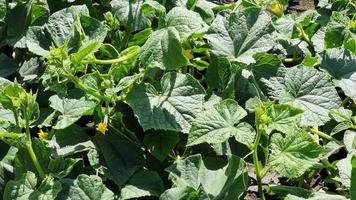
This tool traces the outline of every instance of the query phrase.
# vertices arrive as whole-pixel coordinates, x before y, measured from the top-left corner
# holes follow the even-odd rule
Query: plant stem
[[[286,58],[282,59],[282,62],[289,63],[291,63],[299,61],[301,59],[298,57],[294,57],[296,58]]]
[[[347,105],[351,99],[351,98],[347,96],[342,102],[343,105],[346,106],[347,106]]]
[[[25,137],[23,136],[25,135],[16,133],[10,132],[0,132],[0,138],[4,138],[2,137],[8,138],[12,138],[16,139],[18,138]]]
[[[302,39],[308,43],[312,48],[313,46],[313,45],[308,36],[305,32],[301,26],[298,26],[297,28],[300,33],[301,33]]]
[[[268,166],[264,168],[261,172],[262,173],[260,173],[262,178],[265,177],[272,167],[273,166],[269,165]]]
[[[118,63],[122,63],[137,56],[137,52],[133,52],[135,53],[131,53],[120,57],[115,59],[102,60],[94,58],[93,60],[87,60],[83,61],[84,64],[88,64],[92,63],[106,65]]]
[[[338,144],[343,146],[343,143],[329,135],[326,134],[320,131],[313,128],[308,129],[313,133],[323,138],[328,140],[333,141]]]
[[[256,137],[253,148],[253,160],[255,168],[257,182],[258,184],[258,192],[261,199],[261,200],[265,200],[265,199],[262,186],[262,179],[260,166],[258,158],[258,149],[259,143],[261,136],[261,132],[259,131],[259,127],[257,123],[256,128],[257,126],[256,133]]]
[[[111,102],[111,99],[108,97],[101,94],[100,93],[100,92],[94,90],[88,87],[81,82],[77,77],[71,75],[67,77],[74,83],[76,87],[93,96],[101,100],[102,100],[106,101]]]
[[[25,145],[27,150],[34,165],[41,179],[43,179],[45,178],[45,174],[38,160],[34,151],[33,152],[31,137],[30,133],[29,124],[28,116],[26,116],[26,145]]]

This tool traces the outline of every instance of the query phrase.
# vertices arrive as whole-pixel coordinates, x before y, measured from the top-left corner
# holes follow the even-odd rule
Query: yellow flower
[[[107,130],[107,125],[105,123],[101,122],[100,122],[97,127],[96,130],[102,133],[103,134],[105,134],[108,129]]]
[[[189,60],[194,58],[194,57],[191,50],[187,49],[185,50],[183,50],[183,54],[188,60],[189,58]]]
[[[43,131],[40,129],[40,131],[36,134],[38,135],[40,139],[46,139],[48,135],[48,133]]]
[[[271,5],[270,6],[268,10],[275,14],[275,15],[280,16],[283,14],[284,10],[282,5],[277,3]]]

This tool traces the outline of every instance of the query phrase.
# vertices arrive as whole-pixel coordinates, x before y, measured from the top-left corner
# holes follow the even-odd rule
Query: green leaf
[[[350,154],[348,154],[347,157],[342,159],[337,162],[336,166],[338,170],[339,174],[341,180],[340,181],[346,188],[350,188],[351,184],[352,167],[351,158],[352,160],[352,155]]]
[[[80,159],[69,158],[57,157],[59,158],[51,159],[49,162],[48,167],[48,171],[50,172],[53,177],[60,179],[66,177],[72,170],[74,166],[79,160]]]
[[[28,171],[19,178],[21,179],[16,180],[12,180],[7,183],[4,192],[3,200],[26,200],[30,199],[30,197],[31,193],[35,191],[36,189],[37,180],[35,174],[29,171]]]
[[[52,128],[59,129],[63,129],[71,125],[79,119],[82,115],[86,115],[87,114],[92,110],[93,110],[96,105],[96,103],[92,101],[87,100],[83,97],[79,99],[73,99],[63,98],[61,99],[58,95],[54,95],[49,98],[50,106],[57,111],[61,113],[61,115],[59,116],[55,126]]]
[[[229,60],[225,57],[218,57],[213,54],[211,56],[211,61],[207,70],[206,77],[206,81],[210,89],[216,89],[219,91],[223,91],[227,86],[230,80],[231,74],[232,76],[231,64]]]
[[[112,180],[120,187],[137,171],[144,165],[145,161],[142,150],[139,145],[129,140],[123,133],[119,132],[115,129],[110,129],[103,135],[97,135],[93,140],[100,154],[98,156],[99,163],[90,163],[93,164],[97,164],[98,170],[103,170],[103,174],[108,178]]]
[[[177,4],[181,4],[178,6],[183,6],[200,14],[201,17],[206,23],[211,24],[211,23],[214,19],[214,13],[213,8],[217,6],[218,5],[214,3],[206,0],[184,0],[180,1],[177,1]]]
[[[7,1],[5,0],[0,0],[0,22],[4,21],[4,20],[6,16],[7,10]]]
[[[47,57],[49,54],[49,48],[51,44],[51,40],[50,37],[43,27],[35,26],[31,26],[28,30],[26,34],[26,45],[29,51],[37,55]]]
[[[193,34],[198,34],[202,33],[207,30],[207,25],[202,19],[199,14],[193,11],[187,9],[183,7],[176,7],[169,11],[169,12],[166,17],[166,26],[169,27],[173,27],[178,31],[181,38],[186,38]]]
[[[265,52],[271,49],[274,45],[273,41],[270,34],[273,32],[273,28],[269,14],[261,9],[253,8],[249,8],[244,10],[240,10],[232,13],[226,17],[218,15],[210,27],[205,37],[205,38],[209,40],[209,44],[212,52],[216,55],[221,56],[226,56],[232,59],[232,60],[248,64],[254,62],[253,55],[257,52]]]
[[[128,31],[132,32],[146,28],[151,26],[151,21],[154,17],[154,13],[150,13],[146,16],[145,14],[141,8],[142,6],[146,1],[147,0],[114,0],[110,2],[114,15],[120,22],[122,24],[128,29]]]
[[[149,171],[151,170],[141,169],[141,170],[134,174],[127,184],[123,187],[121,191],[120,200],[137,198],[141,197],[150,196],[155,196],[159,197],[160,195],[163,191],[164,190],[163,183],[157,172]]]
[[[9,109],[5,109],[4,107],[0,105],[0,121],[3,122],[9,122],[13,124],[16,124],[16,117],[14,112]]]
[[[17,71],[18,65],[13,59],[12,59],[5,55],[6,54],[1,53],[0,56],[0,76],[2,77],[6,77],[12,74]]]
[[[336,86],[341,88],[347,96],[351,97],[356,102],[356,92],[354,88],[356,88],[356,55],[346,50],[339,48],[335,48],[333,49],[327,49],[323,57],[320,68],[324,70],[330,74],[334,78],[334,82]]]
[[[69,42],[72,37],[73,39],[75,32],[75,25],[80,22],[79,21],[79,17],[82,15],[89,15],[89,12],[86,6],[72,6],[59,11],[58,11],[54,13],[50,16],[48,21],[45,26],[46,32],[47,30],[50,35],[52,40],[57,47],[59,47]]]
[[[62,181],[62,185],[63,189],[58,195],[58,200],[72,199],[79,200],[103,200],[101,199],[110,200],[114,200],[114,193],[110,190],[103,184],[102,180],[99,176],[91,175],[89,176],[84,174],[80,174],[75,180],[69,179],[63,179]]]
[[[6,23],[10,26],[7,26],[7,35],[8,39],[7,43],[11,45],[22,47],[22,43],[21,38],[22,40],[24,35],[25,36],[27,29],[31,22],[31,14],[32,2],[30,1],[23,1],[18,3],[13,7],[7,7],[9,8],[7,12],[6,21]]]
[[[51,158],[51,149],[47,146],[45,142],[37,138],[32,138],[32,147],[35,154],[40,165],[46,174],[48,169],[49,168],[47,168]],[[20,166],[24,171],[24,172],[29,171],[34,172],[38,177],[39,175],[37,169],[34,164],[34,163],[29,155],[29,151],[25,148],[24,149],[25,145],[24,143],[21,147],[18,147],[19,149],[16,155],[16,167]]]
[[[238,141],[245,144],[249,144],[254,135],[246,135],[244,131],[239,130],[239,126],[235,127],[240,121],[243,118],[247,115],[246,111],[241,107],[232,99],[227,99],[218,103],[197,115],[197,117],[193,120],[192,127],[189,134],[188,139],[187,145],[190,146],[200,144],[206,142],[212,144],[220,143],[224,142],[231,137],[234,136],[238,139]],[[245,132],[248,134],[251,132]]]
[[[240,158],[236,156],[229,156],[227,162],[224,166],[213,166],[218,164],[225,163],[220,160],[214,159],[208,160],[210,159],[203,160],[201,155],[194,155],[186,158],[186,159],[177,161],[167,169],[173,182],[179,187],[177,188],[191,187],[198,191],[200,185],[204,192],[208,195],[210,199],[214,199],[218,200],[240,198],[249,185],[247,171],[245,162]]]
[[[30,81],[35,79],[36,78],[37,78],[39,72],[42,66],[42,64],[40,60],[36,57],[34,57],[28,60],[25,60],[22,64],[20,70],[19,68],[19,73],[25,82],[26,81]]]
[[[306,132],[302,130],[295,129],[292,133],[286,134],[285,138],[278,134],[274,134],[272,137],[271,148],[271,152],[269,160],[270,165],[281,175],[290,178],[295,178],[301,176],[304,172],[315,164],[319,161],[319,155],[323,152],[323,148],[317,144],[311,136]]]
[[[18,150],[14,147],[10,147],[10,148],[6,154],[2,159],[0,162],[0,197],[2,197],[4,193],[4,190],[6,183],[12,179],[13,179],[14,166],[14,162],[16,154]]]
[[[56,155],[63,156],[65,156],[75,154],[84,151],[88,151],[89,149],[94,147],[94,145],[91,140],[91,137],[87,134],[83,128],[77,125],[74,124],[64,129],[57,130],[52,138],[49,142],[49,146],[51,146],[54,151]]]
[[[56,199],[56,198],[58,194],[62,189],[61,184],[59,181],[55,181],[54,178],[50,177],[46,177],[42,182],[39,187],[40,188],[36,189],[33,193],[32,192],[29,198],[31,200],[43,200]]]
[[[170,178],[174,183],[176,185],[179,187],[183,187],[188,186],[195,189],[196,190],[198,189],[200,185],[199,178],[199,173],[202,163],[202,158],[200,154],[196,155],[193,155],[188,157],[183,160],[178,160],[172,165],[166,169],[170,174]]]
[[[75,53],[71,59],[79,63],[87,56],[92,54],[98,50],[102,44],[106,36],[107,30],[106,26],[98,20],[95,20],[97,19],[86,16],[81,16],[80,21],[83,28],[85,32],[86,36],[81,45],[78,51],[78,52]]]
[[[303,112],[302,110],[295,108],[289,105],[281,104],[272,104],[263,109],[256,109],[256,117],[260,124],[264,124],[265,125],[264,129],[267,134],[273,133],[271,132],[275,130],[287,134],[297,127],[297,124],[300,120],[301,115]]]
[[[272,77],[266,82],[270,90],[269,92],[272,98],[277,99],[282,103],[291,105],[304,111],[304,112],[301,118],[301,125],[312,126],[322,125],[331,119],[328,114],[331,109],[335,109],[341,107],[341,101],[333,85],[330,81],[328,75],[315,69],[303,67],[295,67],[287,70],[284,77]]]
[[[262,99],[264,99],[267,93],[267,89],[265,83],[262,81],[277,75],[278,70],[281,66],[281,62],[277,55],[270,54],[266,53],[255,53],[253,57],[255,61],[249,65],[243,67],[237,75],[235,79],[236,83],[235,85],[236,95],[238,98],[239,102],[246,100],[253,97],[258,96]]]
[[[6,200],[12,200],[16,199],[17,200],[36,200],[55,199],[57,195],[61,189],[61,185],[59,181],[54,181],[54,178],[46,177],[42,182],[38,189],[36,189],[37,179],[34,173],[28,171],[21,176],[21,178],[15,181],[13,180],[9,181],[6,185],[3,198]]]
[[[169,154],[174,148],[179,141],[179,136],[177,133],[173,132],[163,132],[159,131],[159,132],[148,133],[146,134],[144,139],[144,143],[151,154],[156,158],[161,161],[165,160],[166,158]]]
[[[154,68],[156,67],[165,70],[172,70],[180,68],[187,64],[187,59],[184,57],[178,31],[173,27],[168,27],[170,28],[158,30],[152,33],[149,38],[140,50],[140,59],[145,67]]]
[[[208,195],[202,190],[197,191],[194,189],[190,187],[186,186],[187,187],[177,187],[171,188],[167,190],[160,196],[160,200],[185,200],[189,199],[200,200],[204,200],[209,199]]]
[[[167,130],[180,131],[187,134],[191,126],[191,122],[197,112],[198,114],[202,109],[205,92],[203,88],[196,79],[189,75],[185,74],[173,73],[166,73],[162,78],[160,84],[161,84],[160,89],[156,88],[150,84],[141,84],[132,89],[132,90],[128,95],[126,100],[133,110],[144,130],[152,129],[161,130]]]
[[[329,112],[330,117],[337,122],[351,122],[352,112],[351,110],[346,109],[342,107],[338,109],[334,109]]]

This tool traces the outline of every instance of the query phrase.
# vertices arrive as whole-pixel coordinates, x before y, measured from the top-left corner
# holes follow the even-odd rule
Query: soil
[[[287,8],[287,12],[292,13],[299,13],[309,9],[315,9],[315,4],[314,0],[289,0],[288,6]]]

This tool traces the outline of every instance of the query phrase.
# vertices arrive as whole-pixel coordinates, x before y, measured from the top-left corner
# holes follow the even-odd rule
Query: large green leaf
[[[156,67],[160,68],[164,70],[171,70],[179,68],[187,64],[187,60],[182,53],[182,49],[181,40],[188,37],[193,34],[199,34],[205,31],[207,25],[205,23],[198,14],[185,8],[181,7],[175,7],[167,14],[166,19],[165,27],[152,33],[149,38],[146,42],[142,47],[140,54],[140,59],[146,67]]]
[[[46,177],[42,182],[38,188],[36,188],[37,183],[37,179],[34,173],[28,171],[22,175],[20,179],[16,180],[12,180],[8,182],[5,188],[3,199],[6,200],[38,200],[51,199],[55,199],[57,195],[61,189],[61,185],[59,181],[54,181],[54,179],[50,177]]]
[[[99,171],[103,173],[106,177],[112,180],[120,187],[137,171],[145,164],[145,160],[143,156],[143,153],[139,145],[131,141],[120,132],[115,129],[110,128],[105,135],[98,135],[92,140],[95,144],[98,151],[98,158],[95,158],[97,163],[91,161],[91,165]]]
[[[114,200],[114,193],[110,190],[103,184],[102,180],[99,176],[91,175],[89,176],[84,174],[80,174],[75,180],[69,179],[65,179],[61,180],[63,189],[58,195],[58,199],[61,200],[75,199],[76,200],[103,200],[101,199],[110,200]]]
[[[274,134],[272,137],[271,148],[271,152],[269,160],[269,164],[281,175],[290,178],[295,178],[301,176],[304,172],[315,164],[319,161],[319,155],[323,152],[323,148],[316,143],[309,133],[302,130],[295,129],[293,132],[291,132],[284,137],[279,134]]]
[[[320,68],[328,72],[334,79],[334,82],[336,86],[341,88],[347,96],[351,97],[356,102],[356,89],[355,91],[356,85],[356,55],[346,50],[339,48],[335,48],[333,49],[326,49]]]
[[[189,134],[188,139],[188,146],[196,145],[202,143],[206,142],[210,144],[213,144],[225,142],[228,139],[233,136],[240,142],[248,145],[252,143],[254,136],[252,133],[250,136],[250,132],[246,132],[238,125],[239,121],[247,115],[246,111],[241,107],[232,99],[227,99],[220,102],[211,107],[197,115],[197,117],[193,120],[192,127]]]
[[[146,134],[144,139],[144,143],[151,154],[156,158],[161,161],[163,161],[169,154],[174,148],[179,141],[179,135],[175,132],[167,132],[160,131],[158,132],[153,132]]]
[[[265,124],[264,129],[267,134],[273,133],[271,132],[275,130],[287,134],[297,127],[297,123],[299,122],[301,115],[303,112],[302,110],[295,108],[289,105],[281,104],[272,104],[262,109],[256,109],[256,117],[260,124]]]
[[[8,7],[6,19],[7,29],[7,43],[13,46],[20,47],[24,47],[23,44],[24,41],[22,40],[25,35],[29,25],[30,25],[31,21],[31,19],[32,1],[21,1],[23,2],[19,2],[13,6]]]
[[[12,180],[7,183],[4,192],[4,197],[3,195],[4,200],[15,200],[13,199],[22,200],[29,199],[30,195],[36,188],[37,180],[35,174],[29,171],[21,176],[21,178],[17,180]]]
[[[96,103],[92,101],[87,100],[83,97],[79,99],[73,99],[63,98],[61,99],[58,95],[54,95],[49,98],[50,106],[57,111],[61,113],[61,114],[58,118],[56,125],[52,128],[59,129],[63,129],[71,125],[75,122],[83,115],[87,114],[92,110],[93,110],[96,105]]]
[[[110,2],[110,3],[112,7],[112,11],[117,19],[131,32],[132,32],[146,28],[150,26],[151,25],[151,21],[154,16],[154,13],[150,13],[148,14],[143,12],[142,7],[142,5],[147,1],[145,0],[114,0]]]
[[[49,55],[49,48],[51,44],[51,40],[50,37],[47,32],[46,32],[44,27],[36,26],[31,26],[28,30],[26,34],[26,45],[29,51],[37,55],[41,56],[45,56],[45,57]]]
[[[58,11],[52,14],[49,19],[45,26],[46,31],[48,31],[54,44],[58,47],[68,43],[71,38],[74,37],[75,31],[75,25],[80,22],[79,21],[79,17],[82,15],[89,15],[89,12],[86,6],[72,6],[59,11]]]
[[[208,160],[210,159],[203,160],[201,155],[194,155],[182,160],[178,160],[166,170],[170,173],[171,178],[178,188],[192,187],[197,191],[201,189],[208,195],[210,199],[214,199],[219,200],[240,198],[248,186],[249,184],[246,166],[245,162],[240,158],[236,156],[229,156],[227,164],[224,166],[215,166],[223,160],[214,159]]]
[[[335,109],[341,107],[341,101],[333,85],[329,79],[328,75],[315,69],[303,67],[296,67],[287,69],[284,77],[274,77],[267,81],[267,85],[270,89],[270,94],[272,98],[277,99],[281,102],[303,110],[304,112],[301,118],[301,125],[306,125],[313,126],[325,124],[330,118],[328,114],[331,109]]]
[[[351,184],[352,168],[352,154],[348,154],[347,157],[342,159],[337,162],[336,166],[338,170],[340,179],[341,179],[340,181],[344,187],[345,186],[346,188],[350,188]]]
[[[46,177],[41,183],[38,189],[37,189],[32,193],[31,194],[29,198],[31,200],[45,200],[56,199],[56,198],[58,194],[62,189],[61,184],[58,180],[54,180],[54,178],[50,177]]]
[[[135,87],[127,96],[127,103],[130,105],[144,130],[153,129],[180,131],[187,133],[191,126],[191,122],[195,115],[201,111],[202,109],[205,92],[203,88],[196,79],[191,76],[186,74],[175,73],[167,73],[162,77],[160,89],[155,87],[150,84],[141,84]]]
[[[140,59],[145,67],[149,67],[152,68],[156,67],[165,70],[172,70],[183,67],[187,64],[187,59],[184,57],[178,31],[173,27],[168,27],[167,29],[163,29],[156,31],[151,34],[149,38],[146,42],[142,47],[140,51]]]
[[[249,8],[244,10],[240,10],[232,13],[226,17],[219,15],[217,16],[209,29],[205,38],[209,40],[209,44],[212,52],[219,56],[226,56],[236,61],[248,64],[254,62],[253,55],[257,52],[265,52],[271,49],[275,45],[270,35],[273,31],[273,27],[271,23],[271,18],[268,13],[256,8]]]
[[[49,142],[48,141],[50,147],[52,148],[55,155],[64,156],[75,154],[83,151],[87,151],[91,148],[94,148],[94,145],[92,141],[91,142],[92,137],[86,133],[84,129],[78,125],[74,124],[64,129],[57,130],[54,135]]]
[[[237,98],[239,102],[243,102],[250,98],[257,96],[263,100],[267,94],[267,88],[263,80],[269,79],[270,77],[277,76],[279,68],[281,67],[281,62],[277,55],[270,54],[266,53],[255,53],[253,56],[255,62],[252,63],[243,67],[235,77],[235,89]]]
[[[2,77],[6,77],[12,74],[17,70],[18,66],[14,59],[9,58],[9,57],[2,53],[0,55],[0,76]]]
[[[199,15],[199,14],[193,11],[187,9],[183,7],[176,7],[169,11],[169,12],[166,17],[166,26],[169,27],[174,27],[179,33],[181,37],[182,38],[186,38],[190,36],[192,34],[198,34],[203,32],[206,31],[207,26],[206,24]]]
[[[163,191],[164,190],[163,183],[157,172],[150,171],[145,169],[142,169],[133,175],[131,179],[128,182],[122,189],[121,191],[120,200],[137,198],[141,197],[150,196],[160,196],[160,195]]]

